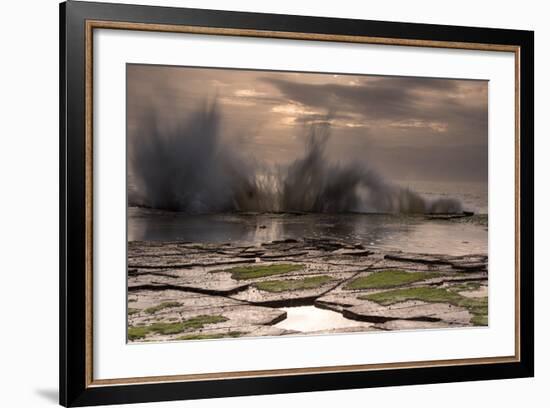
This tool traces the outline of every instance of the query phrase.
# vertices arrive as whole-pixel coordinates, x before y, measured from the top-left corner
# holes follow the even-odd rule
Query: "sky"
[[[327,156],[334,161],[358,160],[375,169],[386,178],[398,183],[421,182],[488,182],[488,82],[475,80],[312,73],[180,67],[128,64],[127,69],[127,109],[128,139],[130,143],[138,142],[139,129],[144,118],[154,111],[159,122],[175,124],[215,101],[221,114],[221,137],[242,154],[269,165],[286,164],[302,155],[310,124],[329,123],[331,136],[327,145]]]

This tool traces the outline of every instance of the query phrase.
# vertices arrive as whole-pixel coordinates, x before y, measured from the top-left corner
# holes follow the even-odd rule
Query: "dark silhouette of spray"
[[[363,163],[357,161],[343,164],[330,162],[325,153],[326,144],[330,137],[330,119],[309,127],[304,155],[285,167],[266,167],[243,158],[221,139],[221,116],[215,102],[172,127],[162,127],[154,115],[143,117],[137,134],[131,139],[129,162],[133,183],[129,193],[129,205],[194,213],[208,213],[246,211],[265,212],[332,212],[423,213],[457,213],[463,211],[460,201],[453,199],[426,200],[414,191],[387,183],[378,173]]]

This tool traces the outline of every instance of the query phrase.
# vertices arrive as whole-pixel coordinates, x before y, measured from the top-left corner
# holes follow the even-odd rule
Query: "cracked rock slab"
[[[161,292],[155,291],[141,291],[132,293],[129,304],[128,313],[128,328],[147,328],[157,324],[175,325],[187,322],[197,318],[214,317],[213,323],[208,322],[185,328],[174,333],[170,332],[160,333],[152,331],[147,333],[141,338],[129,339],[136,341],[152,341],[175,340],[182,336],[209,338],[205,334],[229,334],[233,337],[239,337],[256,333],[271,333],[271,335],[280,335],[286,333],[271,326],[286,318],[286,312],[278,309],[256,306],[225,297],[204,295],[188,292],[166,290]]]
[[[249,284],[229,279],[204,279],[208,276],[203,272],[198,278],[182,277],[176,277],[164,275],[158,275],[144,274],[137,276],[130,276],[128,279],[128,290],[133,291],[145,289],[153,289],[162,290],[169,289],[195,292],[213,295],[229,295],[238,292],[247,288]]]
[[[391,320],[384,323],[376,323],[373,327],[383,330],[393,331],[396,330],[416,330],[448,328],[451,325],[447,322],[443,321],[434,321],[436,322],[429,321],[407,320]]]
[[[385,306],[369,301],[365,301],[360,305],[343,310],[344,317],[362,321],[367,321],[375,323],[382,323],[393,320],[443,321],[449,324],[456,324],[469,325],[471,315],[466,309],[445,303],[428,303],[420,301],[407,301]]]
[[[447,264],[448,261],[439,256],[435,255],[427,254],[421,254],[398,252],[390,253],[385,255],[385,259],[395,260],[400,261],[405,261],[417,263],[432,264]]]
[[[351,277],[353,273],[349,272],[347,273],[337,273],[318,275],[312,275],[307,277],[328,276],[331,280],[317,287],[309,289],[288,290],[279,292],[272,292],[259,289],[251,282],[250,286],[245,290],[230,296],[234,299],[248,302],[253,304],[264,305],[274,307],[284,307],[297,306],[309,304],[313,304],[314,300],[335,287],[345,280]],[[288,281],[305,279],[303,276],[293,276],[289,278],[288,276],[272,277],[268,280],[264,279],[261,282],[277,280],[278,281],[283,280]]]

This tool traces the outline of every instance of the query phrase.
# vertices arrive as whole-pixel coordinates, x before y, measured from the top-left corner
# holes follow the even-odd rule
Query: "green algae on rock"
[[[389,305],[410,300],[416,300],[428,302],[439,302],[448,303],[457,302],[463,297],[455,293],[442,288],[422,287],[413,287],[409,288],[403,288],[380,292],[359,296],[359,299],[373,301],[382,305]]]
[[[186,331],[196,329],[201,329],[206,325],[219,323],[227,321],[228,319],[220,315],[200,315],[178,322],[156,322],[150,325],[137,327],[133,326],[128,328],[128,338],[131,340],[140,339],[144,338],[148,334],[152,332],[165,335],[177,334]]]
[[[178,302],[164,302],[158,305],[145,309],[145,313],[150,314],[154,314],[164,309],[172,308],[177,307],[182,305]]]
[[[148,333],[149,333],[149,329],[147,327],[143,326],[133,326],[128,328],[128,333],[127,333],[129,341],[130,340],[136,340],[145,338]]]
[[[469,298],[462,296],[456,292],[441,288],[425,287],[412,287],[374,293],[361,296],[358,299],[373,301],[385,306],[406,301],[415,300],[432,303],[447,303],[467,309],[473,316],[470,322],[475,325],[486,325],[488,312],[488,298]]]
[[[247,280],[261,278],[276,275],[280,275],[304,269],[302,265],[292,264],[273,264],[271,265],[260,265],[236,267],[227,270],[227,272],[231,272],[231,278],[238,280]]]
[[[461,283],[450,286],[448,289],[457,292],[469,291],[473,291],[477,290],[481,287],[481,283],[479,282],[463,282],[465,283]]]
[[[357,278],[352,281],[345,286],[345,289],[351,290],[368,289],[388,288],[400,286],[412,283],[442,276],[442,273],[432,272],[409,272],[402,270],[391,269],[373,273],[369,275]]]
[[[484,314],[486,315],[474,315],[471,320],[471,323],[476,326],[487,326],[488,324],[488,315]]]
[[[134,308],[128,308],[128,315],[132,315],[136,314],[140,312],[140,309]]]

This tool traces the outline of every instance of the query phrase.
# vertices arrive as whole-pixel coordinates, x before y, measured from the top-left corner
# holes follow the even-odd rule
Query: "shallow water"
[[[172,212],[168,212],[130,207],[128,211],[128,240],[180,241],[258,245],[264,242],[289,238],[300,239],[304,237],[323,238],[334,238],[362,243],[366,247],[385,251],[396,250],[411,252],[458,255],[477,253],[487,253],[488,232],[482,218],[465,218],[457,221],[439,220],[430,220],[423,216],[360,214],[224,214],[194,215]]]
[[[274,326],[276,327],[288,330],[293,330],[307,332],[355,327],[368,327],[369,323],[360,322],[345,318],[338,312],[318,308],[314,306],[300,306],[298,307],[281,308],[287,312],[287,318]]]

